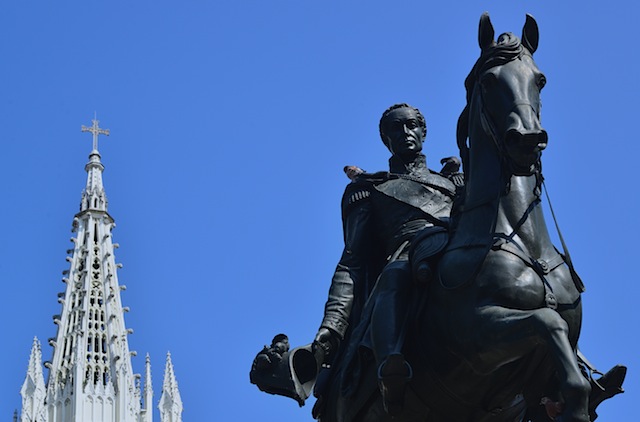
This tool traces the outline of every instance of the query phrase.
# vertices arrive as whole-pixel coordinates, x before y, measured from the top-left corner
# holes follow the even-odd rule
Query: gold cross
[[[93,124],[91,128],[83,125],[81,127],[81,132],[91,132],[93,135],[93,150],[97,151],[98,145],[98,135],[103,134],[109,137],[110,129],[101,129],[98,125],[99,121],[95,118],[91,120]]]

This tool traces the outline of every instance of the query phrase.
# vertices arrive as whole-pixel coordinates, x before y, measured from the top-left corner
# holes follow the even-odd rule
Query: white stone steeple
[[[76,233],[69,256],[70,268],[65,273],[66,292],[62,301],[62,314],[53,318],[58,327],[47,387],[47,401],[51,422],[86,421],[137,421],[140,410],[140,403],[135,396],[136,388],[127,337],[132,331],[126,329],[123,314],[126,310],[121,304],[120,291],[124,286],[119,286],[114,251],[117,244],[112,243],[111,232],[115,225],[114,221],[107,211],[107,203],[102,180],[103,167],[97,147],[97,135],[109,133],[98,128],[98,121],[94,118],[92,127],[81,130],[93,132],[93,148],[89,156],[89,161],[85,168],[88,174],[86,186],[82,193],[80,211],[74,218],[72,231]]]
[[[93,133],[93,147],[86,166],[87,182],[81,197],[80,210],[73,219],[73,246],[68,251],[69,268],[62,272],[66,290],[58,295],[58,301],[62,306],[62,312],[52,318],[58,327],[57,335],[48,341],[53,348],[52,360],[44,364],[50,371],[45,389],[42,371],[40,344],[34,340],[26,379],[22,388],[23,403],[21,422],[152,422],[150,361],[147,356],[145,373],[144,402],[141,406],[140,376],[133,373],[131,358],[137,352],[130,351],[127,337],[134,331],[125,327],[124,314],[130,310],[122,305],[120,292],[127,287],[118,283],[117,269],[122,267],[115,260],[115,250],[119,245],[113,242],[111,234],[115,224],[107,209],[107,201],[102,180],[103,167],[98,149],[98,134],[108,135],[110,131],[99,128],[97,119],[93,119],[93,126],[81,130]]]
[[[41,345],[37,338],[34,338],[30,356],[26,378],[20,392],[22,396],[22,409],[21,422],[41,422],[46,421],[44,401],[46,392],[42,366],[42,362]],[[16,420],[17,414],[14,418]]]
[[[174,372],[173,365],[171,359],[171,354],[167,353],[162,393],[160,400],[159,406],[161,418],[161,422],[182,422],[181,413],[182,415],[183,407],[182,402]]]

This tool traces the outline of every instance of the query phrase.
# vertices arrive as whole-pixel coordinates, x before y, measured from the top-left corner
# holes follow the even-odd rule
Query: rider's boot
[[[378,376],[379,388],[382,396],[384,409],[391,416],[396,416],[402,413],[404,403],[405,391],[407,383],[411,380],[413,375],[411,367],[402,354],[392,354],[386,358],[378,368]]]

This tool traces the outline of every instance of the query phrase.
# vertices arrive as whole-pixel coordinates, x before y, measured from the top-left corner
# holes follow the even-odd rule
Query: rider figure
[[[411,378],[412,370],[402,353],[407,314],[415,284],[412,279],[419,279],[422,290],[431,277],[430,258],[445,246],[448,220],[456,187],[449,179],[428,169],[421,149],[427,132],[423,115],[417,109],[406,104],[396,104],[385,111],[380,121],[380,136],[391,153],[389,172],[356,174],[346,189],[342,202],[345,248],[332,280],[323,320],[314,343],[324,349],[330,360],[335,353],[338,345],[348,334],[348,328],[362,322],[368,324],[367,337],[364,342],[371,345],[378,367],[379,385],[386,411],[393,415],[401,411],[405,385]],[[433,238],[437,240],[419,243],[432,246],[413,251],[412,241],[418,233],[421,239]],[[412,269],[409,253],[419,255],[420,264]],[[365,313],[361,312],[368,297],[369,301]]]

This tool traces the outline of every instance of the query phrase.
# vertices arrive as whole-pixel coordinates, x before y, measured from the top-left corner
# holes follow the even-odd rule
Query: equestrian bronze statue
[[[408,104],[398,104],[385,111],[380,122],[380,136],[392,154],[389,171],[369,174],[355,167],[344,168],[351,180],[342,201],[345,248],[333,278],[320,328],[312,344],[289,351],[287,336],[279,335],[255,357],[250,380],[266,392],[292,397],[302,405],[315,384],[313,417],[323,422],[549,422],[588,422],[597,419],[596,408],[602,401],[620,393],[627,368],[618,365],[604,375],[597,371],[577,348],[582,318],[581,295],[585,287],[575,270],[561,235],[561,251],[552,244],[542,209],[543,176],[540,156],[550,140],[540,121],[540,93],[547,80],[533,60],[539,38],[537,22],[528,15],[520,38],[506,32],[495,40],[493,27],[487,13],[481,16],[478,38],[481,54],[466,79],[467,103],[458,121],[457,140],[464,172],[458,173],[459,161],[453,157],[443,160],[440,173],[428,169],[422,149],[427,130],[424,116]]]

